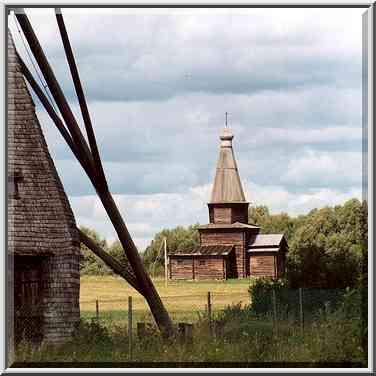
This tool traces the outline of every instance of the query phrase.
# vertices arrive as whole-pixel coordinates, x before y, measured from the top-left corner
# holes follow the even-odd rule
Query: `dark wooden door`
[[[42,285],[42,259],[38,257],[24,257],[16,256],[14,264],[14,291],[15,325],[15,337],[16,343],[23,339],[32,342],[40,342],[43,337],[43,323],[42,300],[43,296]]]

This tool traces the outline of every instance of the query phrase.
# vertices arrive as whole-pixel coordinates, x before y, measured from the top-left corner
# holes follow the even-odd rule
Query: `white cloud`
[[[261,186],[251,183],[246,183],[248,189],[246,194],[252,205],[267,205],[273,214],[281,212],[285,212],[292,216],[308,213],[311,209],[327,206],[332,206],[342,204],[347,200],[353,198],[357,198],[361,201],[362,195],[361,186],[355,186],[345,191],[337,190],[339,189],[319,188],[311,189],[303,193],[296,193],[287,191],[285,187],[277,185],[273,186]]]
[[[217,155],[219,129],[223,126],[225,110],[230,113],[230,124],[235,134],[235,152],[241,176],[245,181],[245,188],[252,203],[268,205],[272,212],[285,211],[293,215],[306,212],[315,207],[340,203],[351,197],[361,197],[361,16],[363,9],[123,9],[104,9],[64,9],[65,20],[80,71],[105,169],[116,200],[137,245],[143,250],[155,233],[163,228],[208,221],[207,208]],[[76,215],[77,222],[94,228],[111,241],[116,237],[103,208],[87,179],[47,117],[36,101],[46,139]],[[53,10],[33,9],[28,11],[33,26],[64,90],[71,101],[75,98]],[[11,20],[10,25],[19,51],[26,59],[22,44]],[[77,104],[71,104],[79,122],[81,118]]]
[[[196,223],[208,223],[208,216],[207,203],[210,199],[211,185],[193,187],[184,194],[121,195],[115,195],[115,200],[132,235],[136,244],[140,250],[144,250],[156,233],[165,228],[173,228],[180,225],[187,226]],[[286,212],[293,216],[306,213],[313,208],[341,204],[347,200],[355,197],[361,199],[361,189],[354,187],[345,192],[329,188],[313,189],[304,193],[295,193],[289,192],[282,186],[260,186],[250,182],[244,182],[247,199],[254,205],[267,205],[272,213]],[[76,217],[77,225],[84,225],[95,229],[110,241],[115,239],[116,235],[99,200],[96,196],[70,197],[70,201]]]
[[[350,142],[359,143],[362,139],[362,132],[359,127],[337,126],[328,126],[324,128],[311,129],[302,127],[296,128],[286,128],[268,127],[256,129],[253,140],[249,140],[254,145],[262,145],[264,146],[280,144],[300,145],[313,144],[317,145],[321,144]]]
[[[290,160],[287,171],[281,178],[283,182],[292,184],[316,187],[329,186],[336,186],[345,184],[352,185],[358,184],[360,187],[362,179],[362,158],[360,152],[319,152],[307,149],[302,156],[296,156]]]

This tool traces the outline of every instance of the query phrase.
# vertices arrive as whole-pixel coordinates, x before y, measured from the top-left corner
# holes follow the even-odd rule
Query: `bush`
[[[286,285],[286,281],[282,279],[274,280],[270,278],[264,277],[251,277],[250,281],[250,285],[248,291],[250,293],[251,303],[251,307],[252,311],[256,314],[266,314],[271,313],[273,309],[272,294],[273,289],[275,290],[277,295],[280,290]]]
[[[73,341],[76,345],[80,343],[87,345],[91,344],[93,345],[99,343],[97,342],[107,343],[111,342],[111,337],[107,328],[103,325],[99,323],[96,319],[86,320],[81,319],[74,332],[72,338]]]
[[[269,322],[258,320],[257,316],[253,313],[249,306],[243,306],[239,303],[227,307],[222,311],[218,315],[213,321],[217,338],[227,341],[230,343],[238,343],[241,341],[250,341],[256,337],[262,338],[262,342],[266,344],[270,341],[273,335],[273,325]]]

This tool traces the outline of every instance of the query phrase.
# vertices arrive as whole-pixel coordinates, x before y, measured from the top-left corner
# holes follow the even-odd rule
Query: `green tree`
[[[197,228],[200,225],[196,224],[188,227],[179,226],[173,229],[165,229],[157,233],[145,251],[143,255],[144,264],[150,269],[151,267],[156,268],[157,271],[162,271],[164,261],[163,252],[163,242],[165,237],[167,240],[167,246],[168,252],[173,252],[196,247],[199,243],[199,234]]]
[[[313,210],[295,222],[295,230],[289,245],[287,265],[289,281],[294,286],[316,286],[332,288],[354,287],[358,280],[365,280],[361,277],[366,271],[365,264],[366,254],[367,214],[366,203],[361,203],[355,198],[333,208],[327,207]]]
[[[281,233],[285,234],[286,239],[289,240],[292,236],[294,232],[295,228],[295,220],[286,213],[282,213],[271,215],[268,208],[264,205],[260,206],[250,207],[249,212],[249,223],[254,224],[260,226],[260,232],[266,234],[277,233]]]
[[[81,274],[109,274],[110,270],[104,263],[101,259],[96,256],[91,250],[81,243],[80,247],[81,251],[80,268]],[[103,250],[107,251],[107,243],[105,239],[95,230],[84,226],[80,226],[80,230],[93,239]]]
[[[317,232],[316,229],[309,225],[305,225],[297,229],[293,238],[289,245],[290,247],[287,258],[287,273],[288,279],[292,287],[319,287],[325,285],[326,267],[327,262],[325,252],[325,236]]]
[[[129,265],[129,263],[125,253],[121,244],[119,240],[115,240],[108,248],[108,253],[123,265]]]

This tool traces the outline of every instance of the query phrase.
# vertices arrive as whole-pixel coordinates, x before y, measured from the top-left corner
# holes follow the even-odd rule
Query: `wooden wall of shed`
[[[268,277],[277,278],[277,264],[276,255],[274,254],[260,253],[262,254],[251,254],[249,258],[250,270],[250,275],[257,277]]]
[[[75,255],[54,255],[49,258],[43,264],[43,294],[44,316],[44,336],[47,342],[52,343],[62,343],[69,339],[73,330],[78,323],[80,318],[79,299],[80,278],[79,265],[79,256]]]
[[[198,280],[201,279],[226,279],[226,262],[224,256],[195,256],[194,259],[194,278]]]
[[[200,231],[200,238],[202,246],[211,245],[235,245],[235,261],[236,269],[234,273],[234,277],[243,278],[246,276],[245,271],[245,231],[241,230],[236,231],[214,230],[207,231]]]
[[[19,330],[25,330],[26,335],[30,336],[32,341],[39,342],[43,339],[46,343],[57,344],[62,343],[69,339],[80,318],[79,303],[80,276],[79,271],[79,255],[52,255],[44,257],[34,256],[22,256],[16,255],[14,264],[15,284],[14,292],[15,298],[15,334],[17,339]]]
[[[286,256],[284,251],[282,251],[278,253],[277,260],[277,278],[281,277],[284,274],[285,270],[285,260]]]
[[[169,259],[169,278],[172,279],[192,279],[194,278],[193,269],[193,261],[192,257],[190,257],[184,256],[186,257],[178,256],[170,256]]]

